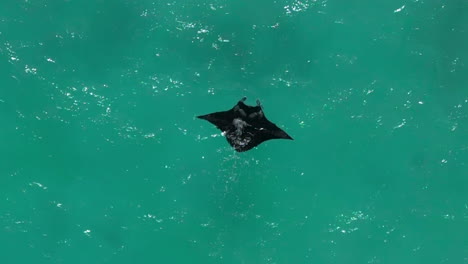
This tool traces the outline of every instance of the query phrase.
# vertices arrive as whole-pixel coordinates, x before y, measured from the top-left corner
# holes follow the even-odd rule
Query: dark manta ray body
[[[229,143],[236,151],[241,152],[249,150],[257,146],[263,142],[272,139],[292,139],[287,133],[268,120],[265,116],[259,101],[257,100],[257,106],[249,106],[243,103],[247,97],[243,97],[231,110],[221,112],[217,112],[197,117],[206,120],[214,124],[217,128],[221,130]]]

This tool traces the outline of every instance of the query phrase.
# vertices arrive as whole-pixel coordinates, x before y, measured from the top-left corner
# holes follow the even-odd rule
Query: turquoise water
[[[232,1],[17,1],[7,0],[0,3],[0,180],[0,263],[247,263],[468,263],[468,65],[468,3],[464,1],[328,1],[324,0]],[[235,153],[214,126],[194,116],[231,108],[244,95],[252,106],[259,97],[267,116],[295,139],[269,141],[246,153]]]

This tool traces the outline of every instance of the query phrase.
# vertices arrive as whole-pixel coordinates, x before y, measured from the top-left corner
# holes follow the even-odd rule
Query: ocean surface
[[[269,264],[374,263],[403,264],[468,263],[468,2],[463,0],[405,1],[261,0],[166,1],[94,0],[1,0],[0,13],[0,263],[132,263]],[[230,109],[245,95],[250,106],[261,100],[266,116],[293,137],[294,141],[273,139],[245,153],[236,153],[213,125],[195,116]]]

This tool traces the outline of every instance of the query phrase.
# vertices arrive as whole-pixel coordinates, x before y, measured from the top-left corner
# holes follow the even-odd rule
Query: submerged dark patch
[[[257,100],[257,106],[249,106],[243,103],[247,99],[244,97],[231,109],[227,111],[217,112],[205,115],[197,116],[198,118],[206,120],[215,125],[217,128],[221,130],[229,143],[236,151],[241,152],[249,150],[268,140],[275,139],[292,139],[288,134],[266,118],[259,101]]]

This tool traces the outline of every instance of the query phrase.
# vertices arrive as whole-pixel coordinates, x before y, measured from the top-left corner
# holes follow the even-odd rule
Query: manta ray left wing
[[[228,121],[229,120],[233,120],[234,118],[232,111],[233,110],[228,110],[230,111],[217,112],[205,115],[199,116],[197,116],[197,118],[203,119],[208,121],[213,124],[219,129],[222,131],[226,131],[230,130],[233,126],[232,122]]]
[[[259,101],[257,99],[257,106],[249,106],[243,103],[247,98],[244,97],[231,109],[227,111],[217,112],[200,116],[198,118],[207,120],[221,130],[229,143],[236,151],[241,152],[249,150],[257,146],[263,142],[272,139],[292,139],[287,133],[268,120],[265,116]]]

